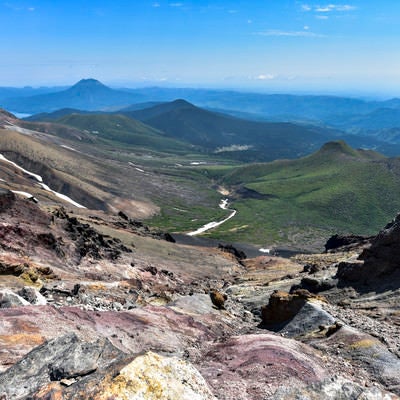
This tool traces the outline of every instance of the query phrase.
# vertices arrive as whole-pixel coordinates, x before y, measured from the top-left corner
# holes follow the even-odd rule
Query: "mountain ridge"
[[[99,110],[110,107],[122,107],[141,100],[141,96],[118,90],[109,88],[109,87],[94,79],[83,79],[78,82],[66,90],[33,96],[3,100],[2,104],[5,108],[30,113],[50,112],[63,108],[69,108],[80,109],[88,111]]]

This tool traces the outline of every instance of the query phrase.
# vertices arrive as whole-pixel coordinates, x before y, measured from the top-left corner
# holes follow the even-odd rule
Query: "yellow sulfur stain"
[[[164,357],[149,351],[144,356],[139,356],[133,361],[122,369],[119,375],[106,384],[104,388],[95,398],[97,400],[162,400],[208,400],[214,398],[211,393],[205,381],[195,368],[189,364],[183,361],[173,357]]]
[[[37,346],[41,344],[46,340],[43,336],[36,334],[30,334],[20,333],[22,334],[6,335],[0,335],[0,344],[3,345],[28,345]]]
[[[369,348],[374,346],[378,343],[376,340],[372,339],[362,339],[362,340],[355,342],[350,345],[350,348],[355,350],[361,348]]]

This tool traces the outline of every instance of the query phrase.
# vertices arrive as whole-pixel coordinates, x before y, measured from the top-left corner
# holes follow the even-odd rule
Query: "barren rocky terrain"
[[[398,218],[375,237],[335,240],[326,254],[299,255],[291,260],[268,255],[249,260],[229,248],[203,248],[175,244],[169,235],[154,231],[125,215],[61,207],[45,208],[3,189],[0,196],[0,399],[194,399],[396,399],[400,394],[399,302],[398,239],[400,224]]]

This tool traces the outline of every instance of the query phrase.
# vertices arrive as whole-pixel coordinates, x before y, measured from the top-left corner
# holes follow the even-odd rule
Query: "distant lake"
[[[26,118],[32,115],[32,114],[25,113],[21,113],[12,111],[8,111],[11,113],[16,116],[16,117],[20,119],[25,118]]]

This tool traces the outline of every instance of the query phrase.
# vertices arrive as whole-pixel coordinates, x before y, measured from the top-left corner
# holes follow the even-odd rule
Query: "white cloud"
[[[228,11],[229,14],[234,14],[238,13],[238,11],[234,9],[231,9],[229,10]]]
[[[310,5],[305,4],[301,6],[303,11],[311,11],[312,9],[312,7],[308,6]]]
[[[341,6],[337,6],[336,9],[338,11],[352,11],[357,9],[357,7],[349,5],[343,5]]]
[[[178,3],[179,2],[175,3],[169,3],[169,6],[172,7],[182,7],[183,5],[183,3]]]
[[[254,22],[250,19],[248,19],[247,22],[248,24],[252,24]]]
[[[35,11],[35,7],[29,6],[31,7],[16,6],[10,3],[6,3],[8,2],[2,4],[2,5],[7,8],[17,12],[22,12],[27,11],[31,12]]]
[[[261,36],[269,36],[288,37],[325,37],[324,35],[318,34],[308,31],[292,31],[272,30],[268,30],[266,31],[258,32],[254,33]]]
[[[342,12],[345,11],[352,11],[356,9],[356,7],[351,5],[345,5],[327,4],[329,5],[321,6],[317,6],[313,9],[317,12],[326,13],[336,11]]]
[[[330,18],[326,15],[316,15],[316,18],[322,20],[326,20]]]
[[[156,2],[154,3],[153,3],[152,7],[156,8],[160,7],[160,3]]]
[[[259,75],[254,79],[258,80],[262,80],[260,81],[267,80],[271,80],[276,78],[276,76],[272,74],[261,74]]]
[[[308,29],[309,31],[310,27],[306,25],[306,26],[303,27],[303,29],[307,31]]]

